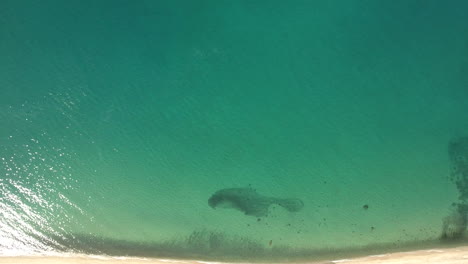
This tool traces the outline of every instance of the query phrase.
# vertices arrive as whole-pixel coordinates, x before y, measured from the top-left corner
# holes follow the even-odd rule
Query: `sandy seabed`
[[[394,253],[356,258],[331,260],[308,262],[301,263],[315,263],[330,264],[334,263],[371,264],[414,264],[418,263],[441,264],[468,264],[468,246],[461,247],[423,250]],[[168,264],[172,263],[185,264],[208,264],[213,263],[220,264],[223,262],[212,262],[192,260],[159,259],[145,258],[121,257],[98,256],[78,255],[71,255],[69,256],[33,256],[23,257],[19,256],[11,257],[0,257],[0,263],[19,264],[23,263],[28,264],[44,263],[45,264],[62,264],[66,263],[87,264]]]

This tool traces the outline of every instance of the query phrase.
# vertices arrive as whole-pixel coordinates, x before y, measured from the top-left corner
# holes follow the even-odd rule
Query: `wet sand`
[[[418,263],[439,264],[463,264],[468,263],[468,246],[461,247],[423,250],[385,254],[355,258],[318,261],[303,263],[315,263],[330,264],[334,263],[371,264],[414,264]],[[147,264],[177,263],[182,264],[197,264],[220,263],[222,262],[212,262],[192,260],[159,259],[145,258],[119,257],[73,255],[68,256],[48,256],[14,257],[0,257],[0,263],[19,264],[23,263],[28,264],[44,263],[45,264],[60,264],[71,263],[82,264],[86,263],[93,264]]]
[[[442,264],[455,264],[468,263],[468,246],[463,247],[449,248],[437,249],[421,250],[405,252],[377,255],[359,258],[330,261],[333,263],[351,263],[355,264],[359,263],[368,264],[414,264],[419,263]]]

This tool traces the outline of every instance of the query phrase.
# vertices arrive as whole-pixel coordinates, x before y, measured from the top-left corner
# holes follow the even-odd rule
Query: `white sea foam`
[[[349,262],[352,260],[348,259],[342,259],[340,260],[336,260],[330,261],[334,263],[340,263]]]

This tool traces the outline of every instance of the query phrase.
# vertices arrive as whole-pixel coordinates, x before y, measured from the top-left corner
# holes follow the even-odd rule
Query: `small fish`
[[[268,215],[268,209],[270,205],[275,204],[283,207],[290,212],[298,212],[303,208],[304,204],[302,200],[294,198],[286,199],[263,196],[259,194],[252,188],[228,188],[219,190],[212,195],[208,200],[209,207],[215,208],[232,208],[242,212],[246,215],[258,217],[264,217]]]

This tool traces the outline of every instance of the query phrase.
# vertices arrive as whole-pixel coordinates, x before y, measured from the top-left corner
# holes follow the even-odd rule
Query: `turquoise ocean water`
[[[468,188],[468,145],[464,140],[468,133],[468,2],[424,0],[370,1],[366,0],[318,1],[158,1],[24,1],[2,0],[0,8],[0,255],[20,255],[64,251],[118,255],[223,258],[239,259],[308,257],[333,247],[336,254],[358,247],[378,245],[402,247],[437,241],[442,236],[461,238],[466,227],[467,198],[462,195]],[[238,210],[209,207],[208,200],[215,192],[227,188],[250,188],[264,197],[301,199],[305,207],[292,213],[277,205],[271,205],[267,216],[250,216]]]

